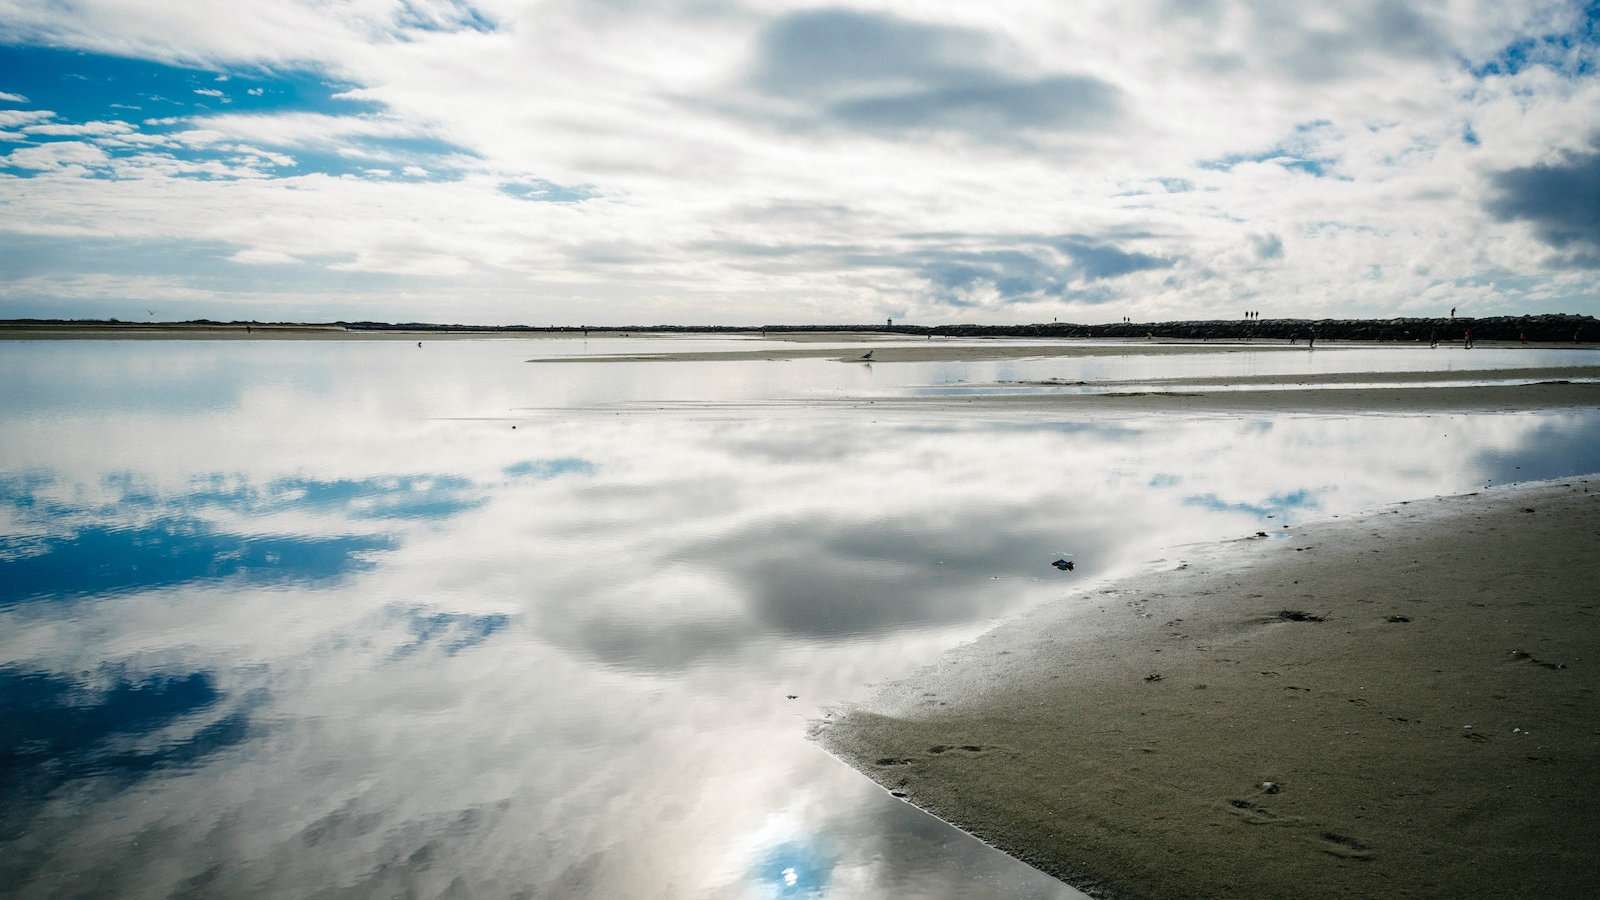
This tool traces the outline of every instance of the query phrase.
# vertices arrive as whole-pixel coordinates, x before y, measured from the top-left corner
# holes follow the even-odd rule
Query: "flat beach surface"
[[[1058,379],[1000,382],[1000,384],[1042,387],[1063,387],[1090,386],[1108,388],[1135,386],[1162,388],[1217,386],[1269,386],[1274,387],[1339,384],[1407,385],[1446,382],[1481,382],[1487,380],[1517,380],[1542,381],[1580,379],[1600,379],[1600,365],[1566,365],[1549,367],[1514,367],[1487,369],[1439,369],[1412,371],[1375,371],[1325,372],[1313,374],[1279,374],[1177,377],[1090,381],[1069,381]]]
[[[1545,374],[1549,381],[1514,384],[1484,384],[1449,386],[1306,387],[1248,390],[1155,390],[997,395],[966,397],[930,396],[872,401],[881,410],[907,409],[946,413],[963,411],[1001,413],[1220,414],[1253,412],[1339,414],[1437,412],[1450,413],[1589,408],[1600,407],[1600,383],[1563,381],[1554,373]],[[1483,380],[1498,377],[1493,369],[1470,374]],[[836,403],[860,403],[854,399]]]
[[[1182,547],[1125,581],[1089,588],[1023,614],[858,707],[836,711],[814,728],[824,746],[907,800],[1096,895],[1130,898],[1255,897],[1600,897],[1600,626],[1600,479],[1576,479],[1412,502],[1214,545]]]

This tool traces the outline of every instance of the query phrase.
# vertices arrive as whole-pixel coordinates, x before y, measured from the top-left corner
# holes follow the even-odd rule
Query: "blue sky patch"
[[[1573,28],[1568,31],[1520,38],[1508,44],[1483,63],[1463,62],[1466,69],[1475,77],[1513,76],[1532,66],[1543,65],[1574,78],[1595,74],[1592,59],[1572,51],[1600,46],[1600,0],[1588,0]]]
[[[557,458],[525,460],[505,467],[503,471],[508,477],[544,480],[567,474],[591,475],[597,470],[593,464],[583,459],[572,457],[561,457]]]
[[[598,194],[592,187],[583,185],[566,186],[539,179],[502,183],[499,187],[501,192],[518,199],[540,202],[575,203],[594,198]]]
[[[0,149],[14,151],[60,143],[85,144],[78,160],[89,178],[134,177],[141,173],[127,161],[189,163],[188,167],[165,167],[170,177],[216,178],[301,176],[314,173],[385,179],[444,181],[461,178],[460,160],[474,158],[470,150],[431,135],[403,133],[409,126],[387,117],[383,104],[346,94],[360,85],[332,80],[315,71],[260,68],[203,69],[46,47],[0,45],[0,90],[26,99],[0,105],[15,121],[1,129],[13,136]],[[262,128],[235,127],[209,139],[197,133],[216,130],[207,120],[214,116],[262,116],[266,127],[271,117],[290,114],[316,117],[326,131]],[[37,150],[0,159],[0,173],[32,178],[53,169],[36,162]],[[93,161],[96,149],[105,160]]]
[[[334,97],[358,85],[331,81],[315,72],[254,69],[216,70],[184,68],[151,61],[38,46],[0,45],[0,90],[28,97],[27,107],[53,110],[62,121],[121,120],[136,122],[149,118],[201,115],[208,113],[264,113],[290,111],[343,115],[380,112],[382,107],[372,101]]]

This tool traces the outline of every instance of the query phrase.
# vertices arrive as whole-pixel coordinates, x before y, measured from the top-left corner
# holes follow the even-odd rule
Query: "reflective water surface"
[[[1584,413],[1474,416],[1130,418],[968,413],[937,417],[762,402],[997,377],[1144,377],[1273,371],[1299,363],[1272,354],[851,366],[831,362],[527,365],[531,341],[426,343],[0,343],[0,646],[0,892],[27,897],[303,896],[850,897],[1075,896],[1064,887],[894,799],[805,740],[806,723],[1033,603],[1070,602],[1074,588],[1182,554],[1182,544],[1250,534],[1404,498],[1600,470],[1600,417]],[[1426,351],[1349,350],[1390,367],[1432,369]],[[672,404],[741,400],[736,416]],[[625,351],[682,349],[682,342],[628,341]],[[619,352],[613,347],[569,341],[558,352]],[[1502,351],[1528,367],[1555,351]],[[1070,575],[1048,565],[1065,553],[1078,563]]]

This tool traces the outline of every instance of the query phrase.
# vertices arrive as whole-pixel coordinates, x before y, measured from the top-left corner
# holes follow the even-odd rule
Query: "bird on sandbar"
[[[858,358],[862,360],[871,360],[874,352],[870,350]]]

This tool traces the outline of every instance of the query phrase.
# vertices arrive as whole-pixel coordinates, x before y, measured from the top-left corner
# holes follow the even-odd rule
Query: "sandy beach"
[[[1553,380],[1533,383],[1418,387],[1300,388],[1261,390],[1108,391],[1093,393],[1064,393],[920,397],[867,400],[810,401],[815,405],[861,406],[869,403],[878,411],[910,411],[930,415],[989,414],[1023,415],[1066,414],[1104,415],[1281,413],[1286,414],[1372,414],[1500,412],[1548,409],[1580,409],[1600,407],[1600,383],[1566,382],[1552,373]],[[1485,379],[1494,378],[1493,371],[1479,373]]]
[[[1600,379],[1600,365],[1564,365],[1548,367],[1515,367],[1488,369],[1441,369],[1414,371],[1337,372],[1297,375],[1272,374],[1255,375],[1171,377],[1166,378],[1087,381],[1067,381],[1059,379],[999,382],[999,385],[1054,387],[1088,386],[1102,388],[1135,386],[1165,388],[1207,386],[1261,386],[1282,387],[1339,384],[1382,385],[1404,385],[1449,382],[1479,382],[1495,380],[1543,380]]]
[[[1600,674],[1600,480],[1579,479],[1412,502],[1208,546],[1182,547],[1127,580],[1070,594],[1011,621],[859,707],[836,711],[813,728],[823,745],[901,797],[1096,895],[1126,898],[1251,897],[1575,897],[1600,895],[1600,722],[1595,713]]]

